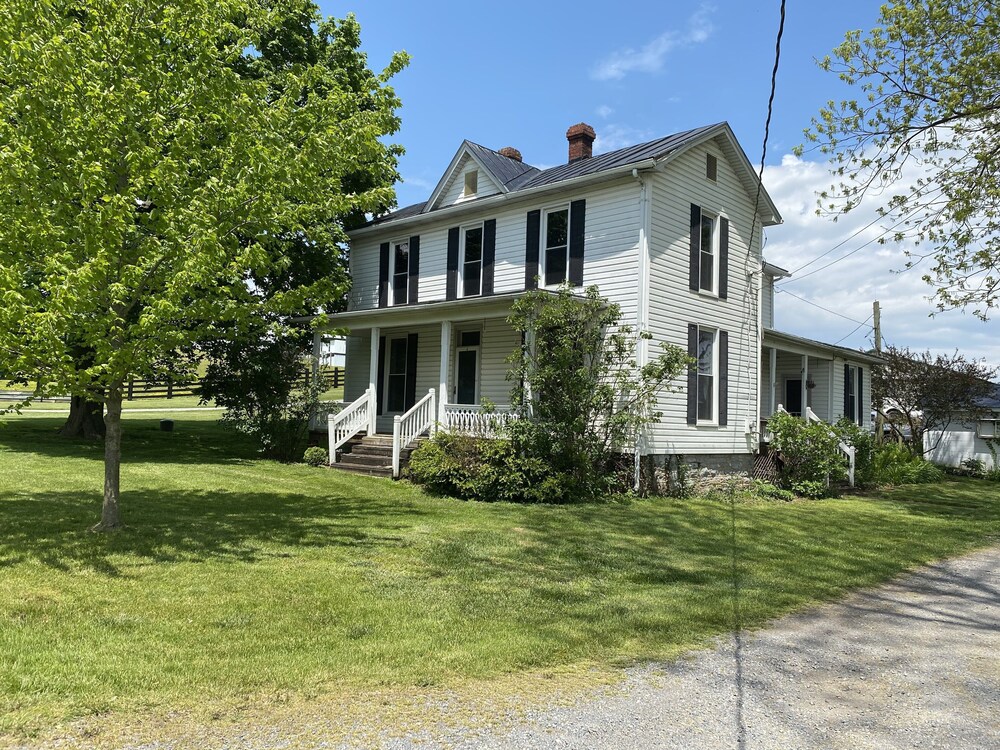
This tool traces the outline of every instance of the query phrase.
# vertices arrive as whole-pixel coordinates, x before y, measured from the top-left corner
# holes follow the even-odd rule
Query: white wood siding
[[[752,201],[717,142],[713,141],[686,152],[655,177],[652,199],[650,298],[650,326],[656,342],[667,342],[686,349],[688,323],[729,331],[728,404],[728,427],[686,425],[686,376],[682,376],[675,384],[679,390],[660,399],[661,421],[650,430],[648,449],[651,453],[690,454],[746,454],[756,449],[746,431],[746,420],[757,420],[757,373],[759,365],[758,296],[756,286],[748,286],[747,268],[759,268],[760,218],[751,242]],[[692,203],[727,218],[730,222],[728,296],[726,300],[689,290],[690,207]],[[717,182],[706,179],[706,154],[714,154],[718,161]]]
[[[472,171],[478,171],[477,180],[477,191],[474,197],[478,198],[496,194],[502,191],[493,181],[485,170],[480,169],[477,163],[470,156],[465,156],[460,162],[437,202],[435,208],[449,206],[472,199],[473,196],[464,196],[465,182],[465,175]]]
[[[833,399],[834,411],[830,422],[835,422],[844,417],[844,366],[845,362],[857,367],[857,363],[837,357],[834,361],[833,374]],[[870,428],[872,423],[871,418],[871,375],[869,365],[859,365],[862,371],[861,412],[864,428]]]
[[[420,235],[420,259],[419,302],[440,301],[446,297],[447,239],[449,228],[495,219],[497,223],[494,275],[494,293],[514,292],[524,290],[526,224],[528,211],[564,205],[581,198],[587,200],[584,260],[584,286],[597,285],[602,294],[622,306],[624,319],[635,321],[637,292],[637,262],[639,227],[639,186],[630,178],[596,188],[563,193],[556,199],[519,200],[508,205],[477,209],[470,205],[468,213],[394,232],[391,227],[352,242],[350,264],[353,282],[352,309],[370,309],[378,306],[379,245],[383,242],[406,238],[413,235]]]
[[[935,446],[926,453],[926,458],[935,463],[958,468],[967,458],[976,458],[984,462],[988,469],[997,466],[988,443],[977,435],[978,423],[962,423],[954,423],[945,431],[928,431],[925,437],[925,447]],[[993,416],[1000,418],[1000,413]]]
[[[774,277],[764,273],[762,282],[761,303],[762,325],[766,328],[774,329]]]

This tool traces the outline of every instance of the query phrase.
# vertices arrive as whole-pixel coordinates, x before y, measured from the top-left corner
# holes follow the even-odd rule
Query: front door
[[[801,416],[803,411],[801,394],[802,383],[801,379],[787,379],[785,382],[785,397],[784,408],[791,414],[795,416]]]
[[[403,413],[406,409],[406,390],[408,371],[408,346],[407,336],[388,338],[388,345],[386,375],[386,392],[385,413]]]
[[[462,404],[477,404],[479,400],[479,358],[481,333],[477,331],[465,331],[459,333],[456,352],[456,376],[455,403]]]

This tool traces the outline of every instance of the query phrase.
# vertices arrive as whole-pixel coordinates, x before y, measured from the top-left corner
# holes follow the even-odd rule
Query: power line
[[[855,333],[870,320],[871,320],[873,316],[868,316],[870,317],[861,323],[854,329],[849,333],[834,343],[834,347],[839,344],[851,336]]]
[[[785,289],[781,289],[776,292],[788,294],[799,300],[831,314],[857,324],[860,326],[865,325],[868,321],[858,321],[840,313],[829,309],[812,301],[791,292]]]

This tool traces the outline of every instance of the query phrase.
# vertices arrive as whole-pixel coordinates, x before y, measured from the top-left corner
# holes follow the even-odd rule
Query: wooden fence
[[[130,379],[126,385],[125,399],[129,401],[143,399],[169,399],[177,397],[200,396],[202,379],[181,383],[152,383],[146,380]],[[320,376],[323,380],[324,390],[344,387],[345,379],[345,372],[343,368],[337,367],[325,367],[320,370]],[[308,387],[313,376],[308,372],[297,380],[296,385],[303,387]]]

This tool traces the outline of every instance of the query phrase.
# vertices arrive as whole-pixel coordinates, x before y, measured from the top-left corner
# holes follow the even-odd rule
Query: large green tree
[[[333,251],[344,236],[340,218],[380,210],[391,202],[397,150],[381,140],[398,129],[398,100],[388,81],[407,61],[398,53],[380,75],[370,74],[358,46],[356,21],[322,21],[312,3],[286,1],[190,0],[152,3],[139,0],[52,0],[28,3],[21,0],[0,7],[0,370],[38,381],[40,392],[67,392],[85,397],[102,394],[106,410],[104,498],[100,528],[119,526],[121,403],[126,378],[174,379],[191,373],[193,346],[225,329],[237,332],[260,321],[258,279],[279,277],[295,264],[286,242]],[[293,60],[255,76],[269,46],[295,41],[285,30],[302,22],[322,28],[330,54]],[[297,311],[310,300],[327,299],[342,276],[289,286],[267,297],[270,309]]]
[[[994,0],[892,0],[881,7],[879,25],[866,34],[853,30],[822,66],[862,92],[858,99],[827,103],[805,136],[830,157],[838,183],[821,195],[820,210],[835,214],[850,211],[865,199],[890,196],[881,211],[895,229],[886,239],[913,239],[919,248],[911,253],[910,264],[929,257],[933,265],[923,278],[936,287],[939,308],[969,307],[984,320],[1000,299],[1000,109],[1000,20]]]

